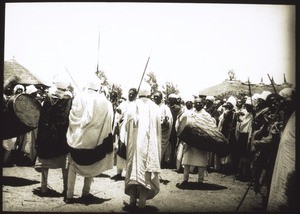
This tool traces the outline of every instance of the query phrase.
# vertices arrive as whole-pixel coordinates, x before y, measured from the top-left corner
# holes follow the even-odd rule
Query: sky
[[[121,85],[125,92],[132,87],[138,87],[148,58],[150,58],[146,71],[154,73],[160,86],[169,81],[178,86],[181,96],[196,95],[199,90],[218,84],[228,78],[228,71],[233,69],[238,80],[245,81],[249,78],[252,83],[259,83],[262,77],[264,82],[269,84],[268,74],[273,77],[276,83],[282,83],[284,73],[288,82],[295,84],[295,5],[215,4],[191,3],[64,3],[5,3],[5,35],[4,60],[14,59],[32,72],[48,82],[52,82],[58,79],[66,79],[72,83],[71,76],[80,88],[84,85],[85,81],[95,72],[98,64],[100,69],[105,72],[109,82]]]

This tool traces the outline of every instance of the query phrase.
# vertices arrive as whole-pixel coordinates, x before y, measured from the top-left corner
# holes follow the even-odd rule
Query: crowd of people
[[[87,82],[86,87],[80,92],[75,94],[70,85],[64,82],[54,82],[55,86],[46,91],[41,91],[33,85],[28,86],[16,85],[13,90],[13,96],[4,96],[5,100],[4,105],[20,93],[30,94],[40,102],[41,110],[38,127],[23,135],[3,140],[3,147],[5,152],[3,158],[4,164],[13,163],[14,152],[18,151],[26,162],[41,173],[41,194],[46,196],[49,191],[47,178],[49,169],[62,168],[64,203],[73,203],[74,187],[77,174],[84,177],[81,200],[89,200],[93,197],[90,193],[93,178],[103,172],[116,166],[116,174],[110,178],[117,181],[123,179],[124,174],[125,186],[124,193],[129,196],[129,202],[124,209],[144,209],[147,200],[151,199],[159,193],[163,174],[161,169],[173,169],[177,172],[183,174],[182,182],[176,185],[181,189],[189,184],[190,173],[198,173],[198,182],[201,186],[205,180],[205,173],[214,171],[224,176],[233,175],[235,179],[245,182],[252,186],[255,192],[261,194],[263,209],[270,211],[287,211],[295,205],[294,197],[295,173],[295,88],[286,88],[278,93],[264,91],[260,94],[256,93],[251,96],[237,97],[231,96],[222,101],[212,96],[198,95],[185,99],[176,94],[171,94],[164,98],[162,91],[151,91],[151,86],[144,82],[140,89],[132,88],[128,91],[128,99],[118,100],[115,92],[106,93],[97,77]],[[180,130],[184,129],[182,120],[187,117],[192,117],[196,120],[202,121],[221,132],[228,141],[229,147],[229,154],[225,156],[220,156],[216,153],[199,149],[180,139],[179,134]]]

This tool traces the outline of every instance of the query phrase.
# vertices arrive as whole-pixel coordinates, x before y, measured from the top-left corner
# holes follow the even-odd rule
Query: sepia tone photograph
[[[296,200],[296,104],[296,5],[289,4],[175,3],[99,2],[5,2],[4,7],[3,120],[1,133],[2,143],[2,212],[134,213],[213,212],[291,212],[298,206]]]

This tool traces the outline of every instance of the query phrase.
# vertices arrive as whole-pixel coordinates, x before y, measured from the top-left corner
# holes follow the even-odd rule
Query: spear
[[[252,95],[251,91],[250,80],[248,76],[248,84],[249,92],[251,103],[252,107],[253,106],[252,99]]]
[[[147,66],[148,66],[148,63],[150,59],[150,57],[151,53],[148,58],[145,66],[144,71],[142,76],[138,87],[137,93],[137,95],[140,89],[141,84],[145,74]]]
[[[269,74],[267,74],[270,81],[272,85],[273,89],[276,94],[278,94],[276,88],[275,88],[273,80],[270,78]]]
[[[99,28],[98,41],[98,50],[97,63],[97,68],[96,73],[98,73],[99,65],[99,61],[100,47],[100,30]]]
[[[79,87],[78,86],[70,73],[66,67],[65,65],[64,67],[65,69],[69,75],[71,79],[79,91],[80,91]]]

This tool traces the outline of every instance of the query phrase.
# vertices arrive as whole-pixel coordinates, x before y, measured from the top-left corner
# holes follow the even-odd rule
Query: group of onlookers
[[[21,151],[29,158],[30,162],[41,175],[41,194],[47,197],[48,187],[48,171],[52,168],[61,168],[63,177],[63,194],[65,203],[73,203],[76,174],[84,176],[84,183],[81,200],[92,200],[93,196],[89,192],[94,177],[116,165],[116,174],[110,179],[121,180],[123,171],[125,175],[125,194],[130,195],[130,202],[125,209],[135,209],[145,207],[146,200],[153,198],[159,191],[159,184],[162,177],[160,168],[169,168],[183,174],[183,181],[176,186],[180,188],[188,186],[190,173],[197,173],[199,186],[205,181],[205,172],[215,171],[227,175],[231,174],[237,179],[250,182],[255,192],[261,194],[264,208],[272,211],[292,207],[291,197],[293,182],[295,159],[295,147],[294,100],[295,90],[291,88],[284,89],[278,93],[273,93],[266,91],[239,98],[231,96],[223,100],[218,100],[213,96],[200,95],[185,99],[176,94],[171,94],[164,98],[161,91],[151,91],[150,86],[145,82],[140,89],[131,88],[128,93],[128,98],[119,103],[116,92],[111,92],[109,96],[102,91],[100,82],[92,78],[86,85],[85,89],[74,95],[66,82],[56,82],[54,87],[50,88],[48,92],[43,93],[33,85],[25,87],[16,84],[12,98],[20,93],[29,93],[40,102],[42,107],[38,127],[22,136],[4,140],[3,145],[5,149],[4,162],[9,158],[10,151],[15,150]],[[221,132],[228,141],[229,147],[229,155],[222,157],[213,152],[198,149],[181,140],[178,136],[183,122],[188,116]],[[280,197],[274,191],[279,188],[277,183],[281,178],[285,183],[279,187],[283,189],[290,188],[288,193],[282,192]],[[289,162],[284,162],[283,151],[289,158]],[[282,163],[288,171],[283,177]],[[289,145],[287,150],[285,144]]]

